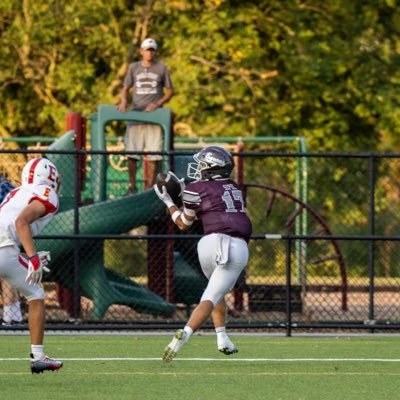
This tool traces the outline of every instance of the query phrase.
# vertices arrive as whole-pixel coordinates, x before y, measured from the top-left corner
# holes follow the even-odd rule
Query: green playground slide
[[[62,183],[60,193],[60,210],[42,232],[41,235],[70,235],[74,233],[74,225],[78,219],[79,234],[123,234],[139,226],[146,225],[165,214],[165,206],[159,200],[152,189],[141,193],[111,200],[107,200],[80,207],[77,217],[72,207],[74,203],[75,171],[75,155],[48,154],[47,158],[54,162],[62,175]],[[94,304],[94,318],[102,319],[109,306],[113,304],[120,304],[127,305],[139,312],[156,315],[171,314],[176,307],[145,287],[124,276],[113,271],[104,266],[104,259],[103,240],[79,239],[79,277],[80,291],[82,295],[92,300]],[[37,242],[39,250],[47,250],[51,252],[51,272],[47,279],[55,281],[69,288],[73,288],[74,264],[74,251],[77,244],[75,240],[57,239],[42,239]],[[74,144],[73,139],[75,132],[69,131],[50,146],[50,150],[74,150]]]
[[[79,278],[81,294],[93,301],[94,305],[94,315],[96,319],[101,319],[111,304],[122,304],[127,305],[139,312],[157,315],[171,313],[176,308],[159,296],[128,278],[104,267],[103,240],[79,239]],[[80,234],[119,234],[127,232],[135,227],[147,224],[165,212],[165,207],[158,199],[153,190],[149,190],[136,195],[128,196],[118,199],[101,202],[79,208],[79,228]],[[56,239],[40,239],[38,243],[39,250],[50,250],[52,259],[52,269],[48,279],[56,281],[67,287],[72,288],[74,246],[76,245],[74,240]],[[68,235],[74,233],[74,210],[67,210],[57,214],[41,233],[44,235]]]

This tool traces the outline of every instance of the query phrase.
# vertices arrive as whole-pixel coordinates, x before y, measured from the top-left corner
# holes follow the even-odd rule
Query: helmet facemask
[[[188,163],[187,176],[192,179],[197,180],[201,180],[202,178],[202,170],[206,169],[208,167],[207,163],[197,160],[196,155],[192,158],[194,158],[196,162],[194,162]]]

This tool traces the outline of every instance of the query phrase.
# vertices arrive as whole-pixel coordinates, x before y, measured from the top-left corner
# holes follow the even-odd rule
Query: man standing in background
[[[155,110],[171,99],[174,93],[173,87],[170,75],[166,65],[156,60],[155,57],[157,49],[157,44],[155,40],[151,38],[146,38],[141,44],[140,52],[142,60],[129,65],[121,93],[121,101],[118,107],[119,112],[125,112],[128,108],[128,94],[131,89],[133,90],[131,111],[139,111],[150,112]],[[162,130],[160,125],[137,123],[139,122],[128,122],[125,138],[126,151],[161,151],[163,140]],[[129,187],[128,194],[136,193],[136,184],[137,162],[140,156],[134,155],[128,155]],[[150,188],[154,183],[157,167],[157,163],[162,157],[158,155],[149,155],[148,181],[145,183],[145,187]]]

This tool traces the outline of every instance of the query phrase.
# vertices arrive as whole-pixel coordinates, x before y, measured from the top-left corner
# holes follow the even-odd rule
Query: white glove
[[[155,192],[159,198],[168,208],[175,205],[167,191],[165,186],[162,186],[162,191],[161,193],[157,186],[156,183],[153,187]]]
[[[34,285],[40,283],[42,279],[43,271],[47,272],[51,271],[47,267],[48,263],[50,260],[50,251],[40,251],[28,259],[28,273],[25,280],[29,285]]]
[[[184,180],[184,178],[179,178],[171,171],[170,171],[167,173],[173,176],[177,179],[180,184],[181,188],[181,197],[183,192],[184,191],[186,186]]]
[[[44,272],[50,272],[50,269],[47,267],[49,263],[51,260],[50,251],[39,251],[37,254],[39,255],[42,265]]]

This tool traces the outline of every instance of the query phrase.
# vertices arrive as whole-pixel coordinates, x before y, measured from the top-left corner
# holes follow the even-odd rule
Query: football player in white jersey
[[[189,229],[196,217],[202,223],[204,234],[197,246],[198,256],[202,270],[209,282],[198,304],[192,313],[184,328],[177,331],[173,339],[164,350],[163,361],[170,362],[194,332],[211,316],[217,333],[217,349],[227,355],[238,353],[237,347],[232,343],[225,330],[225,316],[226,312],[225,295],[232,289],[240,274],[247,265],[249,253],[247,244],[252,232],[251,222],[246,213],[242,191],[239,186],[229,178],[234,167],[234,161],[231,154],[223,148],[216,146],[208,146],[193,156],[195,163],[189,163],[187,175],[196,181],[189,183],[184,189],[182,181],[182,198],[184,207],[182,212],[176,207],[164,185],[161,192],[155,184],[154,189],[159,198],[165,203],[174,222],[181,230]]]
[[[63,365],[62,361],[51,359],[45,355],[43,346],[45,317],[44,291],[41,283],[43,271],[48,270],[47,265],[50,258],[49,252],[37,252],[34,241],[33,236],[39,234],[44,227],[52,218],[58,209],[59,204],[57,191],[59,187],[59,174],[54,164],[45,158],[36,158],[29,161],[24,167],[22,173],[21,185],[10,192],[0,205],[0,278],[4,279],[27,298],[29,306],[29,316],[28,320],[31,342],[31,373],[40,373],[48,370],[52,371],[60,369]],[[23,246],[24,253],[20,251],[20,246]]]

